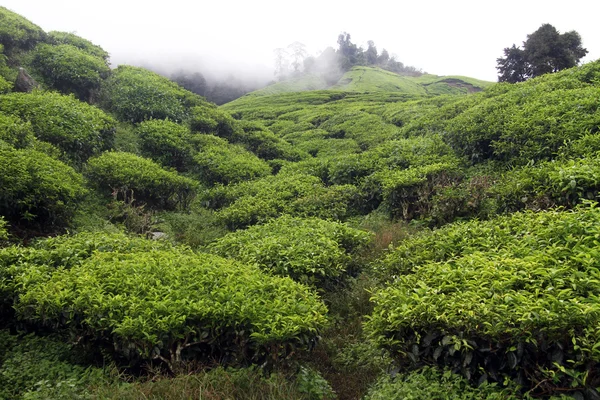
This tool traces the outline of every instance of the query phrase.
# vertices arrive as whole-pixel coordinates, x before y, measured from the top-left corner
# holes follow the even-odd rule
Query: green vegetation
[[[84,38],[80,37],[73,33],[67,32],[52,31],[48,33],[48,35],[51,42],[56,45],[61,45],[61,44],[74,46],[88,54],[102,59],[108,62],[109,55],[106,51],[99,46],[94,44],[88,40]]]
[[[86,171],[86,175],[90,183],[103,194],[113,196],[113,198],[127,202],[139,201],[161,208],[171,208],[178,206],[185,208],[193,198],[198,185],[195,181],[164,169],[152,161],[130,153],[118,152],[107,152],[88,161]]]
[[[226,235],[209,246],[212,253],[257,265],[272,274],[292,277],[294,280],[323,287],[330,281],[341,278],[343,274],[349,273],[353,261],[368,244],[371,238],[367,232],[354,229],[340,223],[311,218],[305,219],[284,216],[262,225],[258,225]]]
[[[46,36],[45,32],[38,26],[34,24],[17,14],[4,7],[0,7],[0,42],[7,53],[12,53],[21,50],[27,50],[33,48],[39,42],[44,40]]]
[[[309,57],[299,41],[277,52],[280,82],[219,107],[146,69],[125,65],[109,72],[107,51],[72,33],[45,32],[23,18],[0,7],[0,261],[0,398],[180,399],[185,398],[238,399],[520,399],[600,399],[600,302],[598,264],[600,170],[599,61],[513,84],[484,82],[461,76],[437,77],[404,65],[370,42],[365,50],[352,43],[348,34],[339,35],[337,50],[327,49],[318,57]],[[171,76],[188,89],[226,99],[240,95],[233,83],[219,86],[181,70]],[[16,93],[33,85],[12,85],[22,65],[42,84],[30,93]],[[545,30],[527,40],[547,39]]]
[[[205,103],[200,97],[183,89],[173,82],[157,74],[142,68],[121,65],[113,71],[108,79],[102,82],[101,104],[121,121],[136,123],[151,119],[168,119],[178,122],[187,118],[190,113],[190,108]]]
[[[71,96],[66,96],[51,92],[43,92],[39,91],[31,93],[13,93],[0,96],[0,111],[6,114],[11,114],[31,123],[35,136],[40,140],[51,144],[57,147],[63,152],[66,159],[78,165],[85,161],[90,157],[96,155],[112,146],[115,127],[115,121],[100,110],[78,100]]]
[[[74,94],[81,100],[90,100],[99,89],[102,80],[109,75],[110,69],[103,58],[94,56],[71,44],[50,45],[42,43],[37,46],[32,53],[31,66],[48,88],[57,90],[65,94]]]
[[[83,185],[83,178],[70,167],[57,160],[35,150],[25,149],[18,150],[10,147],[0,145],[0,185],[2,189],[0,196],[0,214],[13,224],[36,227],[43,231],[47,231],[56,226],[60,227],[67,224],[74,210],[85,193]]]

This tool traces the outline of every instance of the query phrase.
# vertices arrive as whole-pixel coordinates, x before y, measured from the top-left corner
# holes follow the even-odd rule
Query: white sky
[[[329,46],[336,47],[337,36],[344,31],[351,33],[353,42],[366,48],[366,40],[373,40],[380,52],[384,47],[406,65],[411,65],[437,75],[464,75],[486,80],[496,81],[496,58],[503,56],[502,48],[522,44],[528,35],[545,23],[553,24],[560,32],[575,30],[579,32],[589,53],[584,62],[600,58],[600,25],[597,18],[600,6],[597,0],[546,1],[530,0],[479,1],[471,0],[432,0],[428,1],[378,0],[359,1],[353,0],[300,0],[292,2],[283,0],[172,0],[168,1],[108,0],[99,1],[79,0],[0,0],[0,4],[24,16],[47,31],[54,30],[73,32],[101,46],[110,53],[113,65],[124,63],[159,62],[177,65],[184,59],[190,60],[201,59],[215,68],[225,70],[236,64],[247,71],[273,66],[273,50],[296,41],[302,42],[313,55]]]

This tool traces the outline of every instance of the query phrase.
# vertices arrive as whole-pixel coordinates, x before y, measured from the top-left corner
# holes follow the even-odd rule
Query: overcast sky
[[[600,58],[600,25],[597,20],[599,0],[544,1],[522,0],[506,0],[497,2],[466,0],[424,0],[420,1],[386,0],[349,1],[327,0],[216,0],[210,1],[172,0],[168,1],[108,0],[99,1],[79,0],[0,0],[0,4],[24,16],[47,31],[54,30],[73,32],[100,45],[111,54],[112,65],[123,63],[135,64],[160,62],[176,66],[200,60],[218,70],[231,71],[234,64],[247,72],[273,68],[273,50],[296,41],[304,43],[311,54],[317,54],[328,46],[336,47],[337,36],[342,32],[349,32],[354,43],[366,47],[367,40],[373,40],[380,52],[384,47],[404,63],[438,75],[464,75],[491,81],[496,81],[496,58],[503,56],[502,49],[515,43],[519,45],[543,23],[551,23],[561,32],[576,30],[583,37],[583,45],[590,51],[584,62]]]

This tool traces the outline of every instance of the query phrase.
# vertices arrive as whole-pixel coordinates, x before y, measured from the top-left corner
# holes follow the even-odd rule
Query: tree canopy
[[[549,24],[543,24],[538,30],[527,36],[522,49],[513,44],[511,48],[504,48],[504,57],[497,59],[498,78],[499,82],[507,82],[512,83],[524,81],[530,78],[558,71],[576,66],[580,60],[588,53],[587,49],[583,48],[581,36],[575,31],[570,31],[562,34],[553,26]]]

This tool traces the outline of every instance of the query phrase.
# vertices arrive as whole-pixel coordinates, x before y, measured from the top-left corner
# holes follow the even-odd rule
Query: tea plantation
[[[219,107],[148,69],[123,65],[110,70],[106,50],[72,33],[48,32],[0,6],[0,394],[0,399],[548,399],[600,399],[600,61],[512,84],[483,82],[466,77],[407,76],[372,66],[354,66],[333,83],[309,74],[263,88]],[[16,91],[15,79],[20,68],[25,68],[38,84],[30,91]]]

